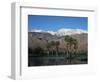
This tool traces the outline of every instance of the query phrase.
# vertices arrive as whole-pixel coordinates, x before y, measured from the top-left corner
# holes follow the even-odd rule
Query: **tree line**
[[[34,54],[43,56],[44,55],[51,56],[55,56],[56,55],[57,56],[62,55],[71,56],[71,54],[73,54],[77,53],[78,45],[78,40],[73,38],[70,36],[66,35],[64,38],[65,43],[66,41],[66,46],[65,44],[66,48],[65,52],[60,52],[59,45],[60,47],[60,41],[48,41],[47,39],[46,43],[47,41],[46,50],[42,49],[44,48],[38,47],[33,50],[30,48],[28,50],[29,54]]]

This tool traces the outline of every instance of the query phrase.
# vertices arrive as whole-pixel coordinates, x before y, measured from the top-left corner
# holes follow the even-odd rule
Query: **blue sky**
[[[68,29],[66,28],[71,29],[79,29],[86,30],[87,32],[88,28],[88,18],[86,17],[77,17],[63,16],[49,16],[43,15],[45,16],[41,15],[28,15],[28,28],[30,32],[32,29],[37,29],[47,31],[56,31],[62,28],[64,28]]]

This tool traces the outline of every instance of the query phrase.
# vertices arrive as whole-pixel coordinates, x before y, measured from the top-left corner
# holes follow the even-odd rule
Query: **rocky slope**
[[[47,47],[46,46],[48,42],[53,41],[59,41],[60,42],[59,49],[61,51],[67,50],[66,49],[66,43],[64,39],[65,36],[61,36],[53,35],[49,33],[43,32],[29,32],[28,35],[28,47],[32,49],[33,50],[38,47],[40,47],[45,50],[46,50]],[[68,35],[70,36],[76,39],[77,39],[78,43],[78,51],[81,51],[79,52],[83,51],[87,51],[88,43],[88,34],[86,33],[80,33],[82,34],[78,34]]]

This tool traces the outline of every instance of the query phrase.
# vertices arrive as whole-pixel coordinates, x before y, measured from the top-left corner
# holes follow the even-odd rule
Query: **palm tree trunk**
[[[57,45],[56,50],[57,50],[56,53],[58,56],[59,50]]]
[[[71,54],[72,56],[71,51],[71,44],[70,47],[70,65],[71,63]]]

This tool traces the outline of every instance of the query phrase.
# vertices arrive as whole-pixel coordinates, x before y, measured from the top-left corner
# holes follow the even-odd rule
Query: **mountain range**
[[[36,29],[32,29],[31,32],[36,32],[49,33],[52,35],[62,36],[69,35],[73,35],[78,34],[87,33],[87,31],[86,30],[78,29],[70,29],[62,28],[56,31],[45,31]]]
[[[65,37],[65,35],[69,35],[71,37],[75,39],[77,39],[78,43],[78,49],[76,49],[80,52],[87,52],[88,44],[88,33],[85,31],[79,29],[73,30],[75,29],[61,29],[59,30],[58,31],[53,33],[49,31],[50,32],[45,32],[41,30],[34,30],[30,32],[28,32],[28,47],[32,49],[33,51],[36,47],[40,47],[45,50],[46,49],[47,41],[50,41],[48,42],[53,41],[59,41],[60,43],[59,47],[60,51],[64,52],[62,51],[66,50],[66,43],[64,39]]]

